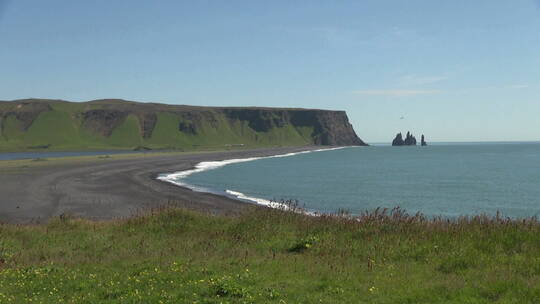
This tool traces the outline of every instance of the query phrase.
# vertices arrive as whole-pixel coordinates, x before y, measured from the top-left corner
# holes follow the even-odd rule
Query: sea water
[[[442,144],[426,146],[395,147],[382,145],[365,147],[353,147],[308,153],[290,154],[285,157],[258,158],[201,163],[195,170],[181,173],[161,176],[161,178],[197,190],[232,196],[247,201],[268,205],[277,206],[273,201],[286,200],[295,200],[310,212],[331,213],[344,209],[355,215],[380,207],[385,208],[400,207],[410,213],[420,212],[428,216],[454,217],[463,215],[492,214],[499,212],[504,216],[515,217],[530,217],[540,215],[540,143],[465,143],[460,144]]]

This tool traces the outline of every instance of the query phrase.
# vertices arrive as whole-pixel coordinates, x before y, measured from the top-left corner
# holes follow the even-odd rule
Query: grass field
[[[144,158],[160,156],[177,155],[181,155],[193,153],[202,153],[211,152],[214,150],[210,150],[206,151],[190,152],[169,151],[146,153],[123,153],[107,155],[72,156],[66,157],[37,158],[31,159],[2,160],[0,160],[0,173],[4,173],[7,171],[15,169],[29,169],[46,166],[72,164],[79,164],[91,162],[103,162],[116,160],[129,159]]]
[[[81,156],[70,156],[43,158],[35,158],[8,160],[0,160],[0,173],[13,172],[47,166],[90,163],[99,163],[118,160],[129,159],[147,158],[165,156],[175,156],[206,153],[230,151],[239,151],[252,149],[254,147],[248,146],[244,146],[240,147],[227,147],[227,149],[220,147],[215,148],[209,147],[201,147],[196,151],[189,151],[169,150],[145,152],[125,153]]]
[[[0,303],[540,303],[540,224],[535,220],[516,221],[489,217],[464,218],[452,221],[409,216],[398,210],[390,212],[374,212],[354,219],[335,216],[310,217],[292,212],[255,208],[238,217],[220,217],[171,208],[135,218],[101,223],[61,217],[39,226],[0,226]]]

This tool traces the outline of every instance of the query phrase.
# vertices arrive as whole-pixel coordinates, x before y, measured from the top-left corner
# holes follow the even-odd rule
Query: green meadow
[[[512,220],[501,218],[479,217],[450,220],[425,218],[419,215],[411,216],[397,209],[392,211],[377,211],[354,218],[344,215],[312,217],[289,211],[261,208],[250,208],[242,215],[225,217],[193,212],[174,208],[167,208],[132,218],[106,222],[94,222],[62,216],[51,220],[48,224],[22,226],[0,225],[0,303],[540,303],[540,226],[537,220]]]

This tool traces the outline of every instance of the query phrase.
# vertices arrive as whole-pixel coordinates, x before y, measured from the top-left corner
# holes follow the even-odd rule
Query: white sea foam
[[[301,208],[292,208],[287,204],[275,201],[265,199],[256,197],[251,197],[244,194],[240,192],[230,190],[226,190],[226,193],[240,200],[249,201],[254,203],[272,208],[284,210],[290,210],[294,212],[300,213],[312,216],[319,216],[320,213],[308,211]]]
[[[254,157],[239,159],[233,159],[218,161],[206,161],[198,163],[193,169],[171,173],[158,175],[157,179],[177,185],[186,187],[199,192],[212,192],[211,190],[191,185],[183,181],[183,179],[192,174],[215,169],[231,164],[252,161],[261,159],[287,157],[302,154],[314,152],[328,151],[342,149],[348,147],[338,147],[334,148],[329,148],[303,151],[262,157]],[[229,190],[224,190],[227,194],[239,199],[252,202],[273,208],[288,209],[286,205],[276,202],[260,198],[246,196],[246,195],[240,192]]]
[[[283,204],[273,201],[255,197],[251,197],[244,194],[240,192],[230,190],[226,190],[226,193],[238,199],[250,201],[258,204],[261,205],[273,208],[279,208],[285,210],[289,209],[288,205]]]
[[[274,158],[285,157],[314,152],[336,150],[345,148],[347,147],[338,147],[336,148],[332,148],[312,150],[296,152],[289,153],[277,155],[268,156],[260,157],[256,157],[237,159],[233,159],[217,161],[206,161],[198,163],[193,169],[187,170],[171,173],[162,174],[157,177],[157,179],[175,184],[192,188],[191,186],[187,184],[182,182],[181,179],[185,178],[190,175],[196,173],[215,169],[231,164],[251,161],[268,158]]]

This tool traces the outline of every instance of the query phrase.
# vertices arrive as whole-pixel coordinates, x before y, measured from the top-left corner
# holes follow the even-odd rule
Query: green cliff
[[[345,112],[304,109],[219,107],[203,107],[149,103],[142,103],[120,100],[98,100],[86,102],[70,102],[58,100],[26,99],[13,101],[0,101],[0,151],[50,150],[132,149],[137,148],[164,149],[183,149],[187,150],[221,148],[231,146],[244,146],[248,147],[267,146],[335,145],[366,145],[358,138],[349,122]]]

